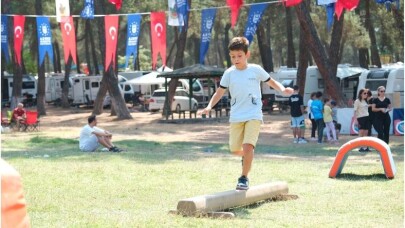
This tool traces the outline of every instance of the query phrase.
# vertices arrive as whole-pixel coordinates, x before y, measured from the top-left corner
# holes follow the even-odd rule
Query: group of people
[[[323,141],[324,128],[326,128],[326,132],[327,140],[331,143],[336,144],[338,139],[338,134],[340,131],[341,126],[337,121],[337,115],[336,102],[328,98],[323,99],[323,103],[321,99],[323,95],[322,92],[313,92],[307,104],[308,119],[311,121],[312,128],[311,129],[311,141],[317,141],[320,145]],[[289,97],[289,103],[291,110],[291,127],[293,131],[294,143],[308,143],[304,136],[305,130],[305,108],[303,102],[303,97],[299,93],[299,88],[296,84],[295,86],[293,86],[294,91],[293,95]],[[317,139],[315,136],[316,130],[318,132]]]
[[[391,102],[389,98],[385,97],[385,86],[381,86],[377,88],[377,96],[378,97],[374,98],[370,90],[365,88],[360,89],[357,98],[354,103],[354,109],[355,115],[357,119],[359,132],[359,137],[371,136],[372,127],[374,127],[378,134],[378,138],[389,144],[389,132],[390,128],[391,120],[389,113],[391,110]],[[361,152],[369,152],[369,147],[363,147],[358,150]]]
[[[269,86],[282,93],[286,96],[290,96],[291,114],[291,125],[293,128],[294,142],[299,143],[306,143],[304,136],[305,123],[303,99],[299,94],[299,89],[297,85],[293,88],[285,87],[270,76],[261,66],[254,64],[249,64],[247,60],[251,56],[248,50],[249,42],[245,37],[235,37],[231,41],[228,47],[230,58],[233,65],[225,71],[221,79],[219,87],[211,98],[208,104],[205,108],[198,112],[199,115],[207,115],[211,110],[222,98],[226,91],[229,91],[231,99],[229,138],[229,147],[231,154],[242,157],[242,164],[241,173],[237,181],[236,190],[249,190],[249,180],[248,175],[252,166],[256,144],[259,136],[260,129],[263,119],[261,96],[261,82],[265,82]],[[311,138],[315,139],[315,132],[318,131],[318,135],[317,139],[318,143],[322,143],[324,124],[328,130],[326,132],[328,140],[333,143],[337,142],[336,121],[335,103],[329,99],[322,100],[322,92],[316,92],[311,95],[311,99],[308,104],[308,115],[312,123]],[[110,151],[117,152],[122,151],[111,143],[112,133],[96,128],[97,122],[95,115],[88,118],[88,124],[82,130],[80,137],[80,149],[84,151],[94,151],[101,144]],[[388,141],[388,134],[385,136],[386,128],[386,120],[382,120],[379,116],[384,115],[390,110],[389,101],[385,98],[380,96],[373,101],[371,108],[381,123],[374,123],[375,128],[379,131],[379,136],[383,137]],[[379,94],[383,94],[384,90],[383,87],[379,89]],[[361,121],[361,129],[365,128],[364,123],[366,122]],[[363,108],[367,106],[360,106]]]

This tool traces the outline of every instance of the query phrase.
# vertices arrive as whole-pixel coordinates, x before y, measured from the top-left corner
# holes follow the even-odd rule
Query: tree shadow
[[[366,180],[381,181],[388,181],[391,179],[389,179],[384,175],[386,174],[377,173],[365,175],[350,173],[344,173],[337,176],[336,179],[351,181],[362,181]]]
[[[231,212],[233,213],[238,217],[247,218],[247,216],[251,214],[250,210],[258,208],[266,204],[271,203],[276,203],[282,201],[295,200],[299,198],[297,195],[287,194],[283,195],[279,195],[272,197],[272,198],[256,202],[252,204],[246,205],[245,206],[230,208],[223,211],[227,212]]]

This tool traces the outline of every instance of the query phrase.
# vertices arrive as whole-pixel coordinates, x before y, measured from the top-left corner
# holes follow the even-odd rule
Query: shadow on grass
[[[156,164],[171,160],[181,160],[183,161],[200,159],[206,155],[212,156],[229,153],[227,145],[221,144],[210,144],[175,142],[169,143],[163,143],[150,141],[136,140],[123,140],[114,143],[125,151],[121,153],[101,152],[82,152],[78,149],[79,144],[78,140],[72,139],[41,137],[36,136],[32,138],[27,142],[22,143],[10,140],[2,143],[2,157],[11,159],[16,158],[25,158],[44,159],[54,161],[67,158],[85,162],[88,161],[102,161],[111,159],[111,156],[118,156],[141,163],[147,163]]]
[[[265,200],[259,201],[255,203],[248,205],[245,206],[232,208],[225,210],[225,212],[231,212],[235,214],[238,217],[246,218],[247,216],[251,214],[250,210],[258,208],[265,204],[270,203],[276,203],[280,201],[295,200],[299,198],[297,195],[279,195],[272,198]]]
[[[95,152],[89,153],[81,152],[78,147],[79,142],[75,139],[70,139],[36,136],[25,142],[10,139],[2,143],[2,156],[6,158],[12,158],[27,157],[40,159],[44,157],[48,160],[56,160],[71,157],[85,161],[101,161],[110,159],[110,156],[120,156],[136,162],[156,164],[171,160],[177,160],[188,161],[197,160],[208,156],[225,155],[229,155],[229,149],[226,141],[222,144],[194,142],[173,142],[167,143],[151,141],[137,140],[123,140],[114,142],[117,146],[124,149],[124,152],[119,154],[107,152]],[[294,145],[274,146],[257,145],[256,154],[264,154],[286,156],[304,157],[313,156],[329,158],[335,157],[337,150],[335,147],[311,145],[298,146]],[[394,160],[398,159],[403,160],[403,145],[392,147],[393,154],[399,157]]]
[[[379,173],[364,175],[355,174],[351,173],[344,173],[337,176],[336,179],[340,180],[355,181],[362,181],[366,180],[379,181],[388,181],[391,179],[389,179],[384,175],[386,174]]]

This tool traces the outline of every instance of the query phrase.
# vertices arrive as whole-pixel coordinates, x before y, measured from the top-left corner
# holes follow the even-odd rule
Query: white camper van
[[[47,103],[51,103],[60,100],[62,95],[63,86],[65,82],[65,76],[62,74],[50,74],[52,75],[46,77],[45,80],[45,100]],[[68,83],[69,85],[68,99],[72,99],[73,98],[72,81],[70,76]],[[84,74],[81,76],[85,76]]]
[[[360,76],[358,90],[362,88],[367,88],[371,90],[373,96],[377,96],[377,89],[380,85],[385,87],[385,96],[390,99],[393,107],[398,108],[404,108],[404,70],[403,66],[383,66],[383,68],[372,69],[364,71]]]
[[[36,98],[37,92],[37,82],[34,76],[28,75],[23,75],[22,82],[22,90],[21,94],[28,94],[32,96],[32,98]],[[9,74],[6,72],[4,72],[4,77],[2,81],[2,99],[4,100],[8,100],[10,99],[12,95],[13,83],[13,74]]]
[[[101,85],[102,76],[101,75],[91,76],[80,75],[76,75],[76,76],[71,77],[72,82],[72,86],[73,100],[72,105],[77,105],[91,103],[95,100],[98,92]],[[121,86],[119,86],[122,96],[124,96],[124,94]],[[105,101],[109,101],[108,96],[105,100]],[[120,81],[120,75],[119,77],[119,83],[123,83],[121,82]],[[104,105],[109,105],[105,103]]]
[[[351,67],[350,65],[340,64],[339,63],[337,71],[337,77],[342,91],[344,96],[348,99],[355,99],[357,95],[357,91],[359,79],[360,74],[366,70],[366,69],[358,67]],[[322,76],[316,66],[311,66],[307,68],[305,85],[304,92],[304,104],[306,104],[310,98],[310,94],[317,91],[324,92],[324,81]]]

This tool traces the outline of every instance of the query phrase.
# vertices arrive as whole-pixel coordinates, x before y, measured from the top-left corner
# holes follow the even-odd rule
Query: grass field
[[[103,152],[87,153],[78,152],[78,140],[44,136],[40,133],[26,133],[23,140],[20,133],[2,134],[2,157],[11,164],[21,173],[32,227],[284,227],[404,227],[404,190],[403,143],[392,143],[391,148],[396,162],[397,174],[393,180],[386,180],[379,156],[374,152],[364,155],[353,151],[340,177],[334,180],[327,177],[338,147],[318,146],[314,144],[273,146],[258,145],[250,179],[252,185],[281,180],[288,183],[289,193],[299,196],[296,200],[262,202],[253,205],[231,209],[237,216],[233,219],[191,218],[167,214],[169,210],[176,208],[178,200],[195,196],[234,189],[241,165],[239,158],[229,155],[227,145],[223,144],[181,142],[165,143],[135,140],[121,140],[116,143],[125,148],[126,152],[116,154]]]

